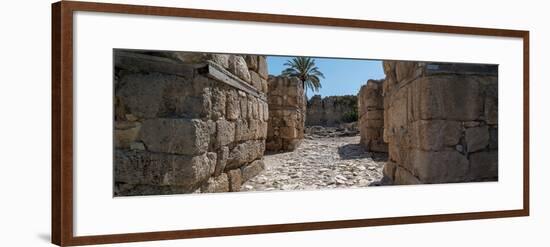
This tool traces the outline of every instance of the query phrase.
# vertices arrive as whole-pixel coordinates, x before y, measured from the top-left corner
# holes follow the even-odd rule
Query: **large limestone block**
[[[215,175],[214,174],[216,168],[217,158],[217,153],[215,152],[208,152],[206,155],[210,173],[211,175]]]
[[[394,184],[399,185],[406,185],[419,184],[423,183],[420,180],[407,170],[401,167],[397,166],[395,171],[394,180]]]
[[[226,146],[219,148],[216,158],[217,157],[216,165],[215,167],[214,176],[219,176],[225,169],[229,155],[229,148]]]
[[[410,143],[411,142],[410,137],[406,129],[398,129],[391,137],[388,143],[389,158],[390,160],[400,164],[408,164],[411,154],[409,147],[411,146]]]
[[[249,113],[248,112],[248,98],[244,92],[240,91],[238,92],[239,96],[239,98],[241,117],[243,119],[248,118]]]
[[[387,128],[394,132],[394,129],[404,128],[408,123],[409,116],[408,115],[408,88],[402,88],[393,95],[394,96],[389,97],[385,100],[389,101],[388,107],[385,108],[387,117],[383,122],[387,123]]]
[[[135,117],[141,119],[170,116],[171,117],[177,117],[198,118],[207,116],[210,111],[211,104],[209,91],[205,89],[212,84],[208,79],[200,77],[191,80],[180,77],[156,73],[143,74],[135,73],[126,75],[121,78],[120,87],[115,90],[118,105],[116,110],[124,110],[126,114],[130,114]]]
[[[176,155],[138,151],[123,151],[117,150],[115,153],[114,178],[115,182],[121,183],[145,185],[168,186],[178,186],[186,192],[193,192],[204,182],[210,177],[210,165],[206,154],[196,156],[180,155]]]
[[[252,70],[249,71],[250,75],[250,79],[251,78],[250,82],[253,87],[259,91],[262,91],[262,80],[264,80],[264,79],[260,77],[260,75],[256,72]]]
[[[244,57],[247,65],[250,70],[252,70],[257,71],[258,67],[258,56],[256,55],[245,55]]]
[[[208,53],[188,52],[176,52],[170,51],[172,52],[155,52],[154,55],[159,55],[165,57],[171,58],[178,61],[191,64],[202,63],[209,61],[213,62],[227,69],[229,66],[229,55],[219,54]]]
[[[141,128],[141,124],[137,122],[115,122],[114,139],[114,143],[116,148],[130,148],[131,145],[138,140],[138,136]]]
[[[216,131],[217,135],[216,140],[216,147],[221,147],[227,145],[231,143],[235,140],[235,123],[224,119],[221,119],[216,122]]]
[[[420,120],[413,122],[410,126],[410,134],[411,146],[418,149],[435,151],[442,150],[446,147],[453,147],[459,143],[462,133],[462,127],[461,122],[456,121],[436,120]]]
[[[201,193],[208,193],[225,192],[229,192],[229,182],[227,174],[223,173],[219,176],[215,177],[211,177],[206,183],[201,186]]]
[[[241,115],[240,106],[240,102],[238,93],[234,90],[228,90],[226,94],[227,99],[226,100],[226,108],[227,106],[226,113],[226,118],[230,120],[234,120],[238,119]]]
[[[395,173],[398,165],[396,163],[389,161],[385,163],[382,172],[383,172],[383,176],[393,182],[395,179]]]
[[[229,60],[229,71],[231,72],[238,77],[247,82],[251,82],[251,77],[245,60],[242,56],[238,55],[230,55]]]
[[[464,181],[467,176],[469,168],[469,162],[467,158],[459,152],[453,151],[447,151],[431,152],[413,149],[411,152],[411,157],[409,160],[410,164],[402,164],[416,176],[419,178],[422,183],[438,183],[459,182]]]
[[[211,98],[212,106],[212,110],[210,113],[212,119],[215,120],[222,118],[226,115],[226,91],[222,88],[221,88],[216,87],[211,90],[212,94]]]
[[[489,130],[487,126],[479,126],[481,127],[477,127],[467,128],[465,132],[465,138],[468,152],[475,152],[481,150],[485,148],[489,145]]]
[[[247,120],[243,119],[237,119],[239,120],[235,121],[235,141],[237,142],[248,139],[248,135],[249,125]]]
[[[235,169],[227,171],[227,175],[229,180],[229,190],[233,192],[236,192],[240,191],[242,183],[243,183],[242,178],[242,174],[241,169]]]
[[[402,61],[398,61],[396,62],[395,63],[395,70],[396,78],[398,82],[402,82],[416,78],[422,75],[422,70],[420,67],[420,63],[416,62]]]
[[[365,110],[374,108],[375,109],[379,109],[383,108],[383,104],[382,89],[383,80],[368,80],[367,84],[363,85],[360,90],[358,98],[359,103],[361,106],[361,110]]]
[[[443,76],[433,76],[420,78],[411,83],[412,95],[411,95],[413,107],[412,111],[414,114],[414,120],[422,119],[426,120],[433,119],[442,119],[462,121],[473,121],[479,119],[482,114],[482,97],[480,97],[480,88],[479,81],[474,76],[464,76],[447,75]]]
[[[139,137],[145,144],[148,150],[155,152],[178,154],[194,155],[206,152],[209,144],[209,129],[207,124],[199,120],[179,119],[173,119],[161,118],[159,119],[153,119],[145,120],[142,125]]]
[[[258,56],[258,73],[262,79],[268,79],[268,70],[266,56]]]
[[[228,170],[240,167],[246,163],[252,162],[254,160],[262,157],[265,150],[265,142],[262,140],[251,140],[244,142],[237,145],[232,149],[230,151],[227,163],[225,170]]]

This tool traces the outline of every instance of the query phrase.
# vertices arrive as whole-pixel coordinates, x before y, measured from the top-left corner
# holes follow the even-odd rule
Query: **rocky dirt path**
[[[386,158],[386,154],[369,153],[359,144],[360,136],[342,137],[316,137],[308,136],[295,151],[275,154],[268,154],[264,155],[265,170],[255,177],[243,184],[241,191],[299,190],[306,190],[336,188],[351,188],[364,187],[378,184],[382,177],[382,169]]]

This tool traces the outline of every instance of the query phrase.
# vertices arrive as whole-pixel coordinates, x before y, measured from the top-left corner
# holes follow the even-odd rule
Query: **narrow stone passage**
[[[270,154],[266,153],[264,157],[265,169],[259,175],[244,183],[241,189],[243,191],[301,190],[307,190],[331,188],[353,188],[364,187],[377,184],[382,178],[382,168],[387,158],[386,154],[366,152],[364,148],[359,144],[360,136],[326,137],[321,137],[314,135],[306,137],[298,148],[292,152]]]

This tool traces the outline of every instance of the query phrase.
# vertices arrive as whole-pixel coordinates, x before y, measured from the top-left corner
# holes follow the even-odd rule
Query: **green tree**
[[[321,87],[320,78],[325,78],[323,74],[315,64],[315,59],[308,57],[296,57],[291,60],[287,60],[287,62],[283,65],[289,67],[282,71],[282,75],[299,77],[298,78],[302,81],[304,89],[304,93],[307,99],[307,90],[308,88],[314,92],[318,92]]]

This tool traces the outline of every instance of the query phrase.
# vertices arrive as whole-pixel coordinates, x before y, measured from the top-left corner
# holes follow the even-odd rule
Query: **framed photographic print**
[[[83,2],[63,1],[52,6],[52,242],[61,246],[144,241],[403,224],[525,216],[529,215],[529,31],[372,21]]]

